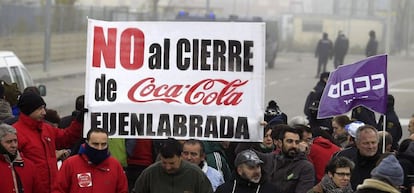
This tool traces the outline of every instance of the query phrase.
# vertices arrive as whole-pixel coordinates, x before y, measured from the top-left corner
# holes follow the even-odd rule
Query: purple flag
[[[325,87],[319,105],[317,119],[331,117],[349,112],[353,108],[361,105],[381,114],[385,114],[386,108],[388,90],[387,79],[387,55],[376,55],[357,62],[353,64],[339,66],[336,70],[331,73]]]

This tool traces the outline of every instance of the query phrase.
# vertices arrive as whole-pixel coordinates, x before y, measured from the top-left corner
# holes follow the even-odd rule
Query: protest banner
[[[320,101],[318,109],[318,119],[331,117],[349,112],[353,108],[359,106],[364,106],[372,110],[385,115],[388,91],[387,74],[387,55],[377,55],[365,59],[352,64],[339,66],[335,71],[331,72]]]
[[[172,137],[179,139],[195,138],[216,141],[262,141],[263,132],[259,122],[263,119],[264,83],[265,23],[188,22],[110,22],[88,19],[88,28],[86,68],[85,102],[88,110],[84,125],[84,136],[89,128],[98,128],[107,130],[112,138],[149,138],[158,139]]]

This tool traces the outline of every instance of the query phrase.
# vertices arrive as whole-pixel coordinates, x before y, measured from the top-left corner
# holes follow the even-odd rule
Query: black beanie
[[[21,112],[27,115],[29,115],[42,105],[46,105],[44,101],[41,96],[32,92],[25,92],[27,93],[23,93],[19,98],[18,104],[17,104]]]

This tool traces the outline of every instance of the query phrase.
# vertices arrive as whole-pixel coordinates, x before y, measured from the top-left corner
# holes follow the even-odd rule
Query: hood
[[[399,153],[398,157],[401,158],[405,158],[409,160],[413,160],[411,161],[414,162],[414,141],[412,141],[404,152]]]
[[[313,141],[313,145],[317,144],[318,145],[324,148],[331,148],[333,146],[332,142],[329,141],[329,140],[322,137],[316,137]]]
[[[222,152],[223,150],[223,148],[221,144],[219,143],[221,142],[205,141],[203,142],[205,153],[208,154],[214,152]]]

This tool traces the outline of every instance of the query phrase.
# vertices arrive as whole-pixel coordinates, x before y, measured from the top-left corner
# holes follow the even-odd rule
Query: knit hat
[[[260,164],[263,164],[263,161],[261,160],[260,159],[254,151],[250,150],[245,150],[237,154],[237,155],[235,159],[235,165],[236,167],[244,163],[250,166],[256,166]]]
[[[42,98],[42,97],[32,92],[25,92],[27,93],[23,93],[19,98],[18,104],[17,104],[21,112],[27,115],[29,115],[33,112],[38,108],[43,105],[47,106],[46,105],[46,104]]]
[[[404,178],[404,173],[402,168],[399,162],[394,155],[390,155],[386,157],[371,171],[371,176],[375,178],[375,177],[381,179],[385,179],[394,186],[399,186],[403,184]]]

